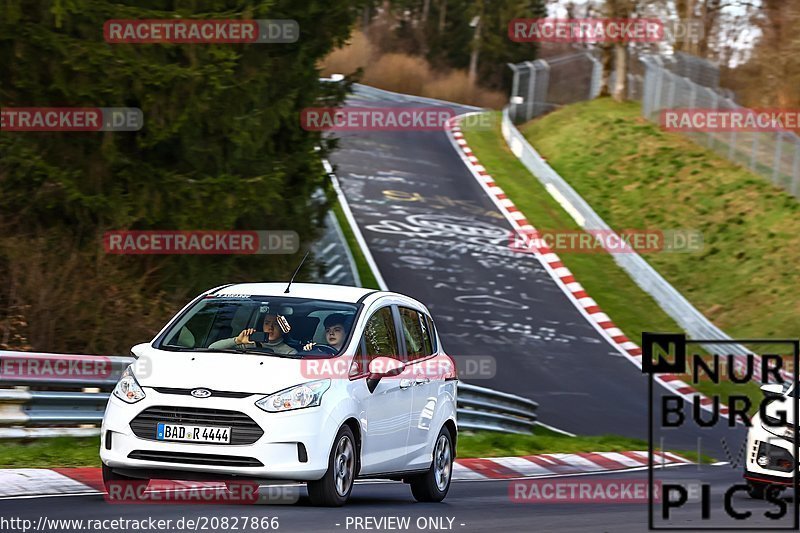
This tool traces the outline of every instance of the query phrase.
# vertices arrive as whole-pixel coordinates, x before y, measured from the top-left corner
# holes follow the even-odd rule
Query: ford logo
[[[211,396],[212,394],[210,390],[202,388],[197,388],[199,389],[195,389],[191,390],[190,394],[194,397],[199,398],[206,398]]]

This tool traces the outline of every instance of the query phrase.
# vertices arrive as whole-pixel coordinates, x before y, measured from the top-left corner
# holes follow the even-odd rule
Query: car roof
[[[381,292],[374,289],[340,285],[309,283],[292,283],[288,294],[284,293],[288,282],[281,282],[277,283],[242,283],[225,286],[211,293],[217,295],[241,295],[274,296],[306,298],[352,303],[356,303],[365,296],[372,293]]]

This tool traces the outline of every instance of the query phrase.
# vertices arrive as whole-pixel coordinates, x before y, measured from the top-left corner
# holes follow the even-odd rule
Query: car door
[[[382,378],[373,392],[364,397],[366,420],[366,424],[361,423],[364,430],[362,450],[362,474],[394,472],[403,470],[407,464],[406,447],[413,395],[413,388],[408,381],[395,376]],[[390,306],[384,306],[375,311],[366,322],[360,348],[364,360],[361,366],[363,373],[368,367],[368,362],[378,356],[401,359],[400,341],[395,321],[395,313]],[[358,378],[366,380],[366,376]]]
[[[398,315],[407,367],[402,377],[412,382],[413,395],[407,445],[408,468],[423,468],[429,465],[431,457],[431,431],[439,430],[431,425],[437,406],[441,370],[438,366],[439,361],[434,355],[433,340],[425,314],[411,307],[398,306]]]

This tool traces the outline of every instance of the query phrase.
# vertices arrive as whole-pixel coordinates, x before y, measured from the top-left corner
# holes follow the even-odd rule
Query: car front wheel
[[[354,435],[349,426],[345,425],[338,431],[329,459],[328,470],[321,480],[307,482],[308,495],[312,505],[332,507],[341,506],[345,504],[351,493],[356,472],[356,448]]]
[[[776,495],[783,491],[784,488],[779,485],[772,485],[767,483],[755,482],[747,479],[747,493],[752,498],[761,500],[765,499],[768,491]]]
[[[425,474],[415,476],[409,480],[413,496],[418,502],[440,502],[446,497],[451,481],[454,456],[452,440],[452,436],[447,428],[442,428],[435,442],[431,467]]]

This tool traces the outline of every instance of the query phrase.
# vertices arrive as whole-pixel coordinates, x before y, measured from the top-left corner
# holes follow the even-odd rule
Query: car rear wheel
[[[356,448],[354,435],[349,426],[345,425],[338,431],[330,454],[328,469],[322,479],[307,482],[308,495],[312,505],[332,507],[345,505],[351,493],[356,472]]]
[[[141,498],[149,483],[149,479],[134,478],[122,475],[115,472],[108,465],[102,464],[102,476],[104,487],[110,498],[115,499]]]
[[[448,429],[443,427],[436,440],[434,446],[432,463],[430,469],[424,474],[412,477],[409,480],[413,496],[418,502],[440,502],[446,497],[451,481],[454,455],[451,435]]]

